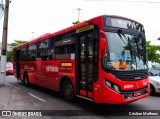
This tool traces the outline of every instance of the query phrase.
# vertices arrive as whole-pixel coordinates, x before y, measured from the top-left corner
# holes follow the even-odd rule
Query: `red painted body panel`
[[[23,80],[23,76],[24,72],[27,72],[29,77],[29,81],[30,83],[39,85],[53,90],[59,91],[59,85],[61,78],[65,76],[71,79],[72,82],[75,87],[75,61],[73,60],[47,60],[49,61],[45,60],[47,61],[29,61],[21,62],[20,64],[21,68],[20,73],[21,71],[21,75],[20,79]],[[61,67],[60,64],[62,62],[72,62],[72,65],[74,66],[67,68]],[[13,73],[16,74],[16,73],[17,72]]]
[[[129,99],[125,99],[123,95],[118,93],[111,89],[106,86],[104,82],[104,78],[100,78],[98,82],[94,84],[94,102],[98,103],[113,104],[120,104],[132,102],[143,98],[148,97],[150,92],[149,93],[149,89],[148,92],[148,93],[144,95],[136,97]],[[144,88],[148,86],[148,89],[150,88],[148,84],[148,83],[143,84],[143,82],[148,82],[148,78],[143,80],[137,81],[130,81],[124,82],[126,81],[117,82],[117,80],[115,80],[115,82],[116,84],[121,86],[122,89],[124,85],[132,84],[134,88],[127,89],[129,90],[132,91],[130,90],[140,89]],[[138,82],[138,86],[137,88],[137,84]]]
[[[94,102],[99,103],[114,104],[118,104],[132,102],[146,97],[149,96],[149,93],[142,96],[138,96],[134,98],[126,100],[124,99],[123,95],[120,94],[112,90],[105,85],[104,80],[105,79],[109,80],[109,81],[119,85],[122,90],[131,90],[140,89],[148,86],[148,78],[146,79],[141,80],[137,81],[123,81],[116,78],[112,76],[105,72],[102,68],[102,56],[103,58],[105,51],[106,53],[106,42],[105,37],[106,37],[102,30],[103,30],[103,16],[99,16],[81,23],[62,30],[55,33],[47,34],[41,36],[25,44],[16,47],[17,49],[22,47],[28,44],[35,43],[44,39],[45,39],[63,34],[91,24],[97,25],[99,28],[99,39],[98,64],[98,68],[99,76],[97,81],[93,85],[93,93],[89,92],[88,95],[91,98],[93,98]],[[54,90],[59,91],[60,89],[59,85],[62,78],[64,77],[68,77],[72,82],[74,86],[74,89],[76,89],[76,80],[75,75],[76,73],[75,60],[48,60],[42,61],[44,60],[41,60],[37,61],[26,61],[20,62],[20,78],[22,81],[24,72],[27,72],[29,77],[29,82],[38,85]],[[72,67],[61,67],[60,64],[62,62],[70,62],[72,63]],[[86,95],[86,91],[82,90],[80,90],[80,94],[84,96]],[[16,64],[14,61],[14,74],[16,77]],[[125,85],[129,85],[130,84],[134,85],[130,88],[125,88]]]

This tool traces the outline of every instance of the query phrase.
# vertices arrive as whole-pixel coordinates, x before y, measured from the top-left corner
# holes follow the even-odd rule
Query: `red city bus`
[[[148,68],[146,54],[146,42],[144,29],[143,25],[136,21],[126,18],[118,16],[102,15],[104,16],[99,16],[78,24],[57,32],[56,33],[46,34],[32,40],[15,48],[14,49],[13,59],[14,69],[14,74],[17,78],[17,80],[21,80],[27,85],[34,84],[60,92],[66,100],[72,101],[76,96],[82,98],[92,101],[96,103],[116,104],[120,104],[132,102],[140,99],[148,97],[150,92],[149,88],[148,77]]]

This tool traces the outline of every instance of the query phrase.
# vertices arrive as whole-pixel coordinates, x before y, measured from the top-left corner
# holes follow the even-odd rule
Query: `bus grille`
[[[128,99],[140,96],[144,95],[148,93],[148,87],[146,87],[144,88],[139,90],[133,91],[126,91],[122,92],[123,95],[125,99]],[[135,95],[136,92],[140,92],[139,95]]]
[[[148,74],[144,73],[133,72],[131,73],[123,73],[116,76],[118,79],[125,80],[131,79],[134,80],[144,79],[147,78]]]
[[[107,70],[107,72],[113,75],[117,78],[121,80],[127,81],[128,80],[139,80],[147,78],[148,74],[148,70],[140,70],[126,71],[122,71],[118,70],[120,71],[116,70]]]

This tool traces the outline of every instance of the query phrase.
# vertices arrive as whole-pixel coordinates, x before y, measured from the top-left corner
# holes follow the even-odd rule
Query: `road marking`
[[[46,101],[30,93],[28,93],[29,95],[43,102],[47,102]]]

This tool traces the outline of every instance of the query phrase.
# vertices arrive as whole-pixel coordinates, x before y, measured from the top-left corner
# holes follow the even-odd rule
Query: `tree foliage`
[[[19,45],[27,42],[28,41],[20,40],[13,40],[15,41],[7,45],[14,47],[13,48]],[[13,61],[12,60],[12,55],[13,51],[7,51],[7,62]]]
[[[14,42],[7,45],[14,47],[18,46],[18,45],[28,42],[24,40],[14,40]]]
[[[75,25],[81,22],[77,21],[76,21],[71,23],[74,25]]]
[[[158,45],[151,45],[150,41],[147,41],[146,43],[148,58],[148,60],[152,62],[159,63],[160,63],[160,46]]]
[[[7,62],[11,62],[12,60],[12,55],[13,51],[7,51]]]

